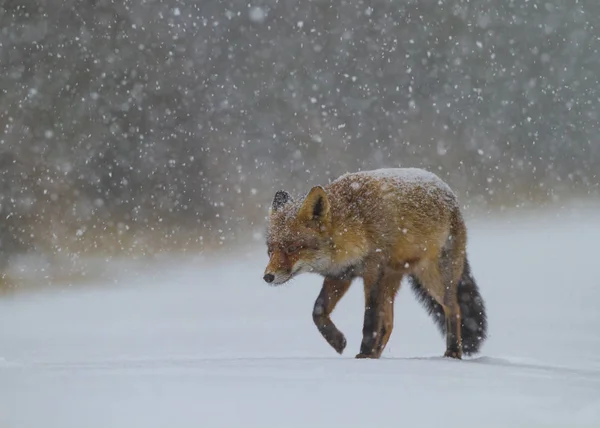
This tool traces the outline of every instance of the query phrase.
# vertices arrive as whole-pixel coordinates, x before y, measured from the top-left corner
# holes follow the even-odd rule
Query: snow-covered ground
[[[333,319],[349,339],[345,355],[338,356],[321,337],[312,322],[311,308],[321,286],[318,276],[306,275],[280,288],[270,288],[261,279],[266,260],[265,248],[259,246],[254,254],[217,262],[181,261],[156,266],[119,279],[116,283],[7,295],[0,300],[0,424],[1,428],[214,427],[329,427],[457,427],[600,428],[600,276],[599,271],[600,215],[597,211],[581,217],[547,217],[534,215],[526,219],[471,221],[469,251],[472,267],[489,311],[490,336],[479,357],[461,361],[443,360],[444,342],[406,285],[397,299],[395,331],[381,360],[354,360],[360,344],[363,300],[360,281],[356,283],[334,312]]]

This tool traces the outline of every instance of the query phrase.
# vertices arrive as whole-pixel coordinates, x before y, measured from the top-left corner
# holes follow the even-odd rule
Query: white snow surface
[[[381,360],[356,360],[361,338],[363,296],[361,281],[356,282],[332,316],[349,341],[342,357],[330,348],[312,323],[311,310],[320,288],[320,277],[308,273],[282,287],[269,287],[261,278],[267,260],[263,247],[216,262],[174,261],[119,278],[118,282],[13,294],[0,299],[0,424],[1,428],[214,427],[311,427],[446,427],[600,428],[600,276],[597,271],[600,218],[596,213],[587,218],[571,218],[471,221],[468,250],[473,272],[488,307],[490,336],[478,357],[460,361],[443,359],[444,341],[405,283],[397,299],[394,333]]]

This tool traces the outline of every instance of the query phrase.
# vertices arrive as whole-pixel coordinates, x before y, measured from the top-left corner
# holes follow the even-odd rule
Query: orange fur
[[[389,339],[393,326],[393,305],[402,277],[409,274],[422,284],[427,294],[443,307],[445,314],[455,318],[446,322],[447,328],[454,329],[447,334],[447,355],[461,358],[460,308],[457,298],[457,290],[466,260],[466,230],[456,197],[448,186],[435,175],[419,169],[402,169],[398,168],[346,174],[325,186],[314,186],[304,198],[295,200],[285,191],[277,191],[270,210],[267,242],[269,258],[264,277],[267,282],[279,285],[304,272],[314,272],[326,277],[320,298],[332,301],[331,290],[346,287],[343,292],[336,295],[332,304],[315,302],[315,322],[323,335],[334,348],[345,341],[328,316],[353,279],[361,276],[365,290],[365,315],[360,358],[379,358]]]

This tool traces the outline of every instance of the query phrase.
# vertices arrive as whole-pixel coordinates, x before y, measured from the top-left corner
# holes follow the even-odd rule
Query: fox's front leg
[[[313,320],[320,332],[330,345],[341,355],[346,345],[346,340],[343,334],[337,328],[329,316],[339,301],[347,291],[351,285],[352,279],[345,279],[327,277],[324,281],[321,291],[315,302],[313,312]]]
[[[381,291],[382,300],[381,301],[381,314],[382,318],[381,323],[381,329],[378,334],[375,354],[379,356],[382,354],[391,336],[394,325],[394,304],[396,296],[401,284],[402,278],[402,274],[387,274],[381,282],[380,286],[384,288]]]
[[[363,338],[361,343],[360,352],[355,358],[379,358],[381,351],[377,345],[381,340],[379,336],[382,330],[383,302],[384,293],[383,286],[383,269],[378,269],[373,275],[364,276],[365,296],[365,306],[363,326]]]

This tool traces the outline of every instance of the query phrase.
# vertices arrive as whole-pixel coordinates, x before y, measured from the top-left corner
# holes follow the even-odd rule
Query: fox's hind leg
[[[447,333],[446,338],[447,344],[444,356],[453,358],[462,359],[462,342],[460,325],[461,327],[461,317],[460,308],[457,303],[451,303],[448,305],[443,306],[446,317],[446,329]]]
[[[445,357],[462,358],[463,349],[462,344],[462,332],[461,328],[462,320],[462,315],[460,306],[458,300],[458,286],[462,273],[464,262],[464,252],[461,251],[463,243],[459,236],[453,244],[459,245],[448,245],[442,250],[439,261],[439,266],[443,283],[445,287],[442,304],[446,317],[447,347]]]
[[[321,291],[315,302],[313,310],[313,320],[322,335],[333,348],[341,355],[346,346],[346,340],[343,334],[337,328],[330,318],[330,314],[334,309],[336,305],[350,287],[352,281],[352,277],[336,278],[327,277],[324,281]]]
[[[438,263],[431,261],[426,264],[419,271],[415,273],[424,290],[443,308],[445,318],[446,348],[445,356],[460,359],[462,356],[461,331],[461,318],[460,307],[457,300],[457,288],[458,280],[448,280],[449,276],[447,272],[445,261],[442,256]]]

